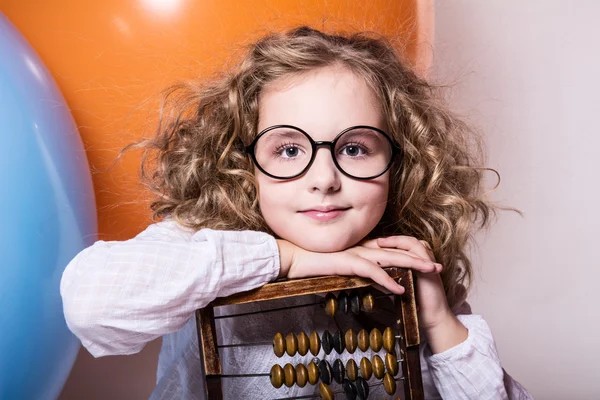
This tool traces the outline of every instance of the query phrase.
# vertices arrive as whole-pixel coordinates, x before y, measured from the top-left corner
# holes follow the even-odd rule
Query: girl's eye
[[[286,159],[292,159],[297,157],[301,155],[302,154],[302,150],[298,146],[291,144],[287,144],[278,147],[275,149],[274,154],[278,157],[280,157]]]
[[[283,152],[285,156],[291,158],[297,156],[299,152],[299,149],[295,147],[291,147],[284,149],[284,152]]]
[[[356,144],[346,144],[341,150],[341,154],[347,156],[352,157],[366,156],[368,153],[367,149],[360,145]]]

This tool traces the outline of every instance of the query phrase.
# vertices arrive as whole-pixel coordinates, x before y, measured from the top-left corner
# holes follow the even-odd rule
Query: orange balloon
[[[157,93],[177,80],[206,76],[223,66],[235,50],[268,32],[304,24],[327,30],[367,30],[405,38],[407,56],[421,72],[429,66],[433,18],[432,0],[383,0],[359,1],[337,0],[320,1],[272,0],[105,0],[101,1],[69,0],[1,0],[0,9],[29,41],[53,75],[68,103],[79,128],[92,167],[101,170],[110,167],[121,148],[144,135],[152,134],[157,118]],[[93,175],[97,203],[100,239],[121,240],[132,237],[151,222],[149,210],[142,201],[148,196],[138,181],[139,153],[130,153],[111,171]]]

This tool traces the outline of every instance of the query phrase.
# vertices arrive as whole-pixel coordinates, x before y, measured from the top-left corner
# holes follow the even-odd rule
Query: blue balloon
[[[0,289],[0,399],[57,399],[72,367],[79,348],[79,343],[66,326],[59,289],[62,272],[70,260],[80,251],[96,241],[97,227],[95,199],[87,157],[76,126],[66,103],[50,74],[34,51],[4,15],[0,13]]]

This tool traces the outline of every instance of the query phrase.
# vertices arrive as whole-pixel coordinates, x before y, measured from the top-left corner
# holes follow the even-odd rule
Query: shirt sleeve
[[[278,248],[274,238],[266,233],[249,231],[220,231],[205,229],[195,232],[182,227],[174,221],[165,221],[152,225],[133,239],[125,241],[98,242],[79,253],[68,265],[63,274],[60,288],[67,325],[94,357],[138,353],[148,341],[182,328],[196,310],[205,306],[215,298],[259,287],[277,278],[279,271],[279,259]]]
[[[432,354],[428,346],[425,349],[424,354],[426,363],[434,384],[441,398],[448,400],[479,399],[483,400],[490,399],[528,400],[533,398],[523,387],[505,372],[501,365],[493,336],[487,323],[480,315],[466,314],[460,314],[456,317],[469,330],[467,339],[458,345],[441,353]],[[470,307],[466,304],[462,307],[470,312]]]

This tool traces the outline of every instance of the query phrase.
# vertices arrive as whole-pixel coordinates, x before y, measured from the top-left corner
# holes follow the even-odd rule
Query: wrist
[[[437,354],[450,349],[460,344],[466,340],[468,336],[468,330],[458,319],[454,314],[450,313],[447,317],[434,326],[427,328],[425,332],[429,346],[433,354]]]
[[[281,278],[287,277],[293,261],[294,257],[294,245],[288,241],[280,239],[276,239],[277,247],[278,245],[280,264],[280,269],[278,279]]]

